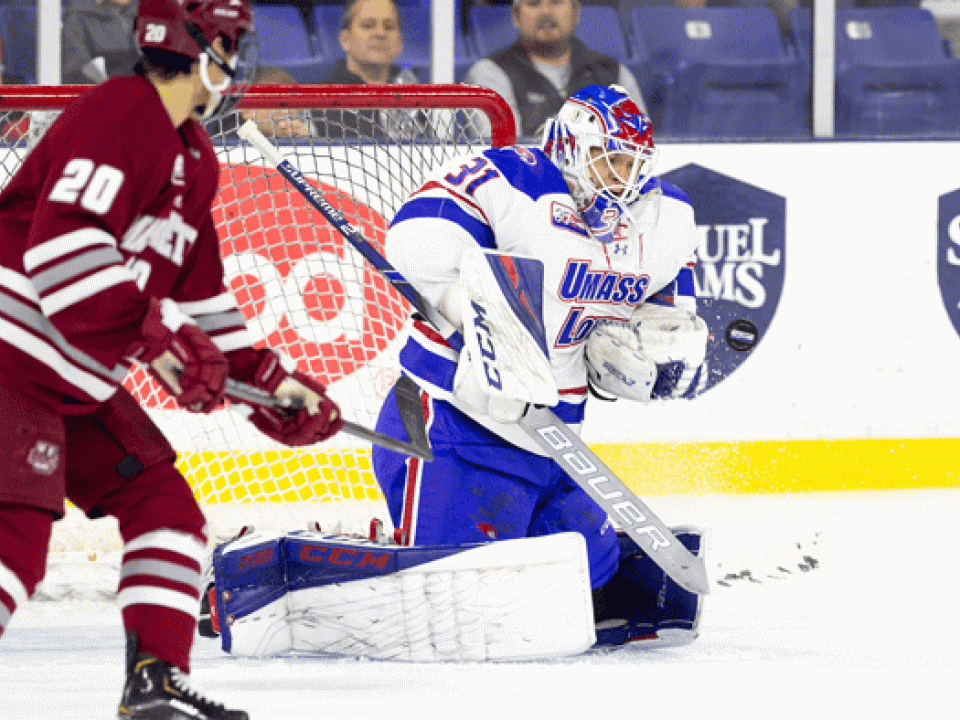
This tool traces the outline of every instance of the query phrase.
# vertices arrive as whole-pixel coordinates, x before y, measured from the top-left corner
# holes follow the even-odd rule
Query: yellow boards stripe
[[[960,438],[904,438],[900,439],[873,439],[607,444],[592,446],[598,455],[639,494],[814,492],[960,487]]]
[[[960,438],[905,438],[893,439],[797,440],[772,441],[598,444],[592,448],[638,495],[717,493],[821,492],[960,487]],[[320,453],[299,450],[182,452],[178,464],[203,504],[242,501],[286,502],[308,500],[383,499],[372,472],[369,449],[341,449]]]

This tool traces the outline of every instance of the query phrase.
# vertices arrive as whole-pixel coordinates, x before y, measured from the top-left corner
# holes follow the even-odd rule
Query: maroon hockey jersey
[[[150,297],[171,297],[206,330],[223,352],[250,346],[250,337],[232,294],[225,289],[218,239],[210,211],[218,184],[218,161],[203,126],[191,119],[175,128],[153,85],[143,77],[116,77],[89,90],[70,104],[38,143],[0,195],[0,384],[30,395],[66,414],[88,412],[113,394],[127,372],[124,351],[138,338]]]

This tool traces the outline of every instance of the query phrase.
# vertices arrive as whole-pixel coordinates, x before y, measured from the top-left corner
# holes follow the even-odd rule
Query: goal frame
[[[276,111],[325,110],[473,110],[485,115],[489,121],[489,137],[476,140],[477,147],[503,147],[517,143],[516,128],[512,111],[504,99],[494,91],[476,86],[446,84],[430,85],[371,85],[357,86],[310,84],[295,85],[270,85],[250,86],[234,110],[272,110]],[[62,110],[75,98],[91,88],[85,85],[40,86],[19,85],[0,88],[0,112],[9,113]],[[85,525],[77,528],[77,537],[73,539],[74,528],[68,523],[57,523],[65,527],[67,537],[62,546],[65,551],[79,551],[83,556],[92,557],[115,549],[112,531],[108,531],[104,539],[97,538],[91,546]],[[13,136],[5,149],[21,162],[30,148],[28,136],[22,133]],[[354,504],[377,502],[366,487],[355,488],[352,495],[343,494],[342,498],[360,502]],[[230,526],[234,523],[211,518],[213,529]],[[278,459],[271,456],[270,463],[285,463],[285,454]],[[11,173],[16,165],[9,165],[6,172]],[[211,506],[204,504],[204,510],[209,513]],[[16,131],[15,120],[8,123]]]
[[[292,85],[264,84],[251,86],[239,101],[236,109],[349,109],[354,110],[377,109],[451,109],[470,107],[482,112],[490,119],[491,131],[490,143],[494,148],[516,144],[516,126],[512,111],[501,95],[487,88],[462,84],[406,85],[373,84],[361,86],[313,84]],[[0,111],[60,110],[91,86],[84,85],[39,86],[15,85],[3,87],[0,93]]]

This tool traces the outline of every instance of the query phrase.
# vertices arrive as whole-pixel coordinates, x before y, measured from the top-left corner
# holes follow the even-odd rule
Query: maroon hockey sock
[[[189,674],[190,666],[190,655],[196,624],[195,618],[185,613],[176,610],[155,605],[143,604],[134,604],[123,609],[122,614],[125,630],[133,629],[137,632],[139,639],[138,652],[151,655],[178,667],[185,673]]]
[[[0,503],[0,635],[7,625],[17,606],[31,596],[36,586],[44,575],[47,552],[53,519],[50,511],[9,503]]]

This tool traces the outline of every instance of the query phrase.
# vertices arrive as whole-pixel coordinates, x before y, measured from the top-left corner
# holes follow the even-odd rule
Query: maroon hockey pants
[[[205,520],[186,482],[174,465],[172,454],[150,420],[127,394],[121,394],[107,415],[65,417],[65,496],[91,517],[116,516],[125,548],[118,593],[125,629],[137,630],[141,650],[189,671],[189,655],[193,640],[201,583],[201,562],[205,540]],[[0,634],[8,624],[16,607],[26,601],[43,577],[54,512],[26,503],[0,500]],[[140,435],[133,450],[123,436],[132,430]],[[155,437],[155,452],[151,452],[150,437]]]

